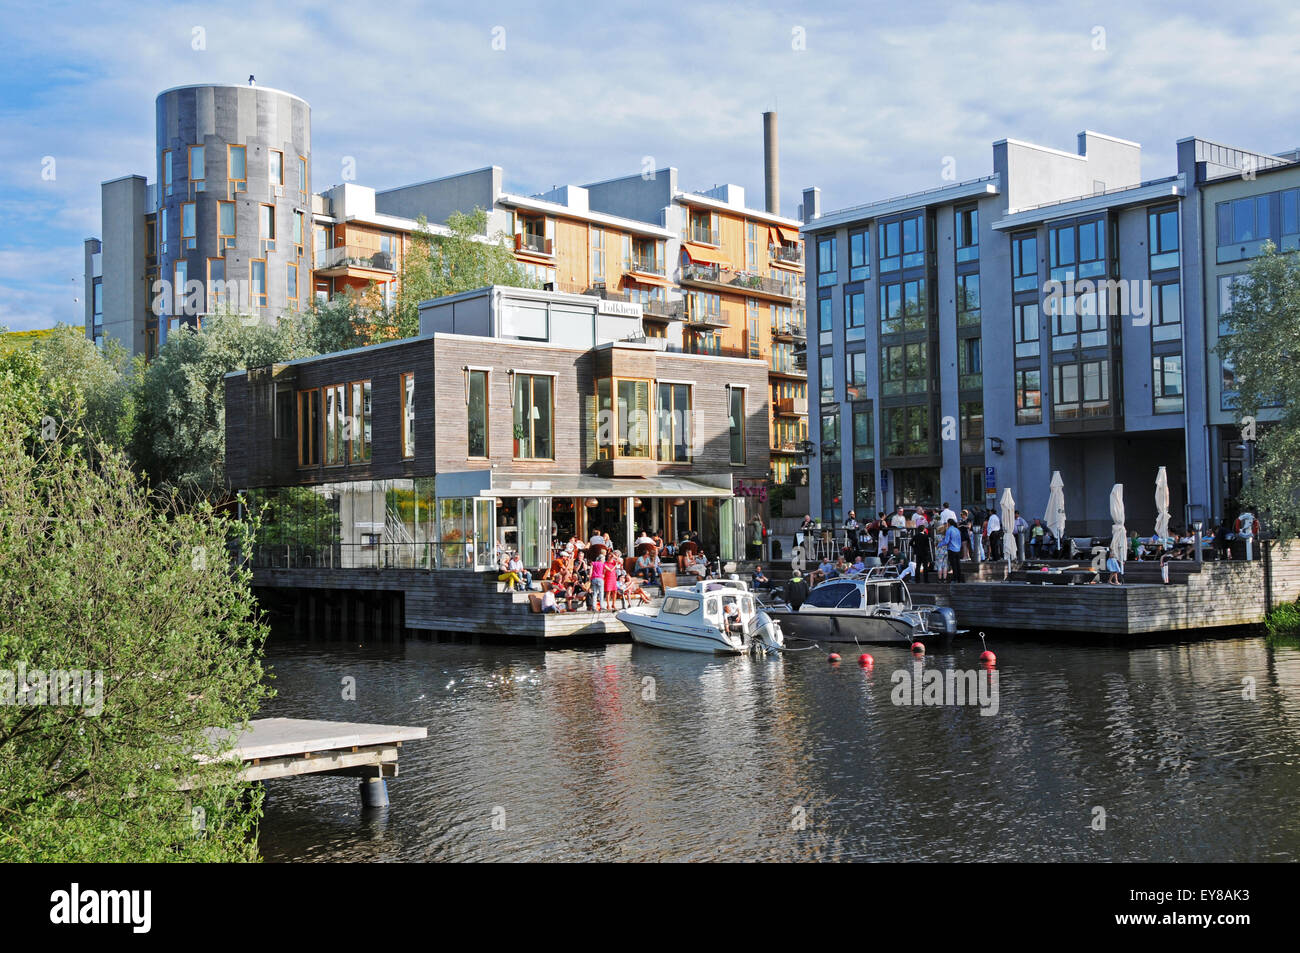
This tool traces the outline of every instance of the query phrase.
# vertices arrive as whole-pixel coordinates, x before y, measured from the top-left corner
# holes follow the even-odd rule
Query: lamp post
[[[1203,561],[1202,544],[1202,538],[1203,522],[1199,519],[1193,521],[1192,525],[1194,532],[1194,545],[1196,562],[1200,563]]]

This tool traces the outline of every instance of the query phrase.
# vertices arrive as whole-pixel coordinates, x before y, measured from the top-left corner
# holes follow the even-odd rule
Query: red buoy
[[[925,654],[925,647],[923,643],[919,641],[917,641],[911,644],[911,649],[914,654]]]
[[[870,667],[874,665],[874,659],[870,654],[864,653],[859,656],[859,663],[865,667]]]
[[[839,654],[835,652],[831,652],[828,657],[828,661],[834,663],[839,662],[841,658]]]
[[[980,654],[980,661],[990,663],[996,663],[996,655],[990,650],[986,650]]]

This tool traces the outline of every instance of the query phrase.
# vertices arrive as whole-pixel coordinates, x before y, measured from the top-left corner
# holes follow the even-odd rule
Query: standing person
[[[1038,559],[1043,542],[1043,538],[1045,534],[1045,530],[1039,518],[1035,518],[1034,522],[1029,531],[1029,545],[1034,559]]]
[[[922,582],[929,583],[929,574],[933,566],[933,542],[930,529],[927,523],[915,530],[913,540],[913,558]]]
[[[985,530],[989,543],[989,558],[995,562],[1002,558],[1002,529],[1000,515],[994,510],[988,517],[985,523]]]
[[[964,545],[961,532],[958,527],[955,519],[949,521],[943,540],[943,546],[947,553],[948,566],[951,571],[953,581],[959,583],[963,582],[961,566],[962,551]]]
[[[594,611],[601,612],[604,587],[605,561],[602,549],[594,550],[595,554],[590,566],[591,588],[594,604]]]
[[[1231,560],[1231,550],[1226,520],[1220,520],[1215,527],[1213,534],[1213,543],[1220,560]]]
[[[1109,550],[1108,557],[1106,563],[1106,568],[1109,574],[1108,583],[1114,585],[1122,585],[1122,572],[1121,565],[1114,550]]]
[[[956,520],[957,516],[947,500],[942,503],[942,508],[937,518],[936,526],[940,535],[944,532],[950,520]]]
[[[845,532],[845,544],[846,548],[855,550],[857,545],[857,539],[859,524],[856,518],[856,514],[854,510],[850,510],[848,516],[843,525]]]
[[[975,533],[973,529],[971,512],[963,508],[958,525],[961,542],[960,557],[968,560],[972,558]]]
[[[621,567],[620,553],[615,552],[615,558],[606,560],[604,567],[604,591],[606,608],[611,611],[615,608],[618,589],[618,572]]]

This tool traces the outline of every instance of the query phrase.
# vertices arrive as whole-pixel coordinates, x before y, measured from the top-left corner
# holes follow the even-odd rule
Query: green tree
[[[1234,290],[1232,308],[1222,316],[1225,334],[1216,346],[1219,356],[1234,368],[1238,411],[1247,439],[1253,424],[1263,413],[1277,418],[1253,427],[1257,438],[1256,459],[1242,493],[1244,502],[1259,514],[1280,539],[1300,535],[1300,322],[1300,259],[1294,254],[1280,254],[1267,242],[1260,256],[1253,261],[1247,276]]]
[[[54,439],[29,445],[27,410],[18,394],[0,388],[0,601],[0,862],[70,861],[255,860],[255,825],[260,814],[260,795],[237,777],[238,766],[220,756],[230,740],[209,740],[206,728],[243,726],[268,694],[260,657],[266,629],[256,617],[249,572],[228,563],[227,542],[246,539],[246,528],[215,515],[211,507],[186,508],[174,494],[152,497],[119,452],[102,443],[94,456],[80,451],[87,436],[73,420]],[[45,675],[66,672],[61,691],[51,698]],[[187,794],[178,789],[187,778],[194,785]]]
[[[179,487],[190,493],[216,499],[224,496],[225,398],[223,377],[230,372],[312,355],[309,324],[294,316],[269,324],[229,313],[205,318],[201,331],[185,329],[170,335],[154,361],[135,378],[136,425],[131,445],[132,457],[157,486]]]
[[[502,232],[487,237],[487,212],[480,207],[470,212],[455,212],[449,216],[446,224],[450,234],[434,234],[423,215],[418,221],[419,225],[403,263],[393,324],[396,337],[413,337],[419,331],[418,308],[419,302],[473,290],[494,284],[529,288],[538,287],[515,258],[509,236]]]
[[[23,409],[22,417],[32,437],[38,436],[43,421],[52,420],[57,426],[73,420],[94,441],[102,441],[119,448],[128,443],[133,425],[133,410],[129,382],[129,359],[126,351],[115,339],[107,343],[102,351],[86,338],[82,330],[62,324],[39,333],[21,332],[0,336],[0,374],[13,394],[21,395],[19,404]]]

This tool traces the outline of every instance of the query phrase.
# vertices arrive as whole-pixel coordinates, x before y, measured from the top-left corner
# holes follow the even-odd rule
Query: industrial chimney
[[[766,211],[773,214],[779,214],[779,172],[777,115],[775,111],[763,112],[764,145]]]

